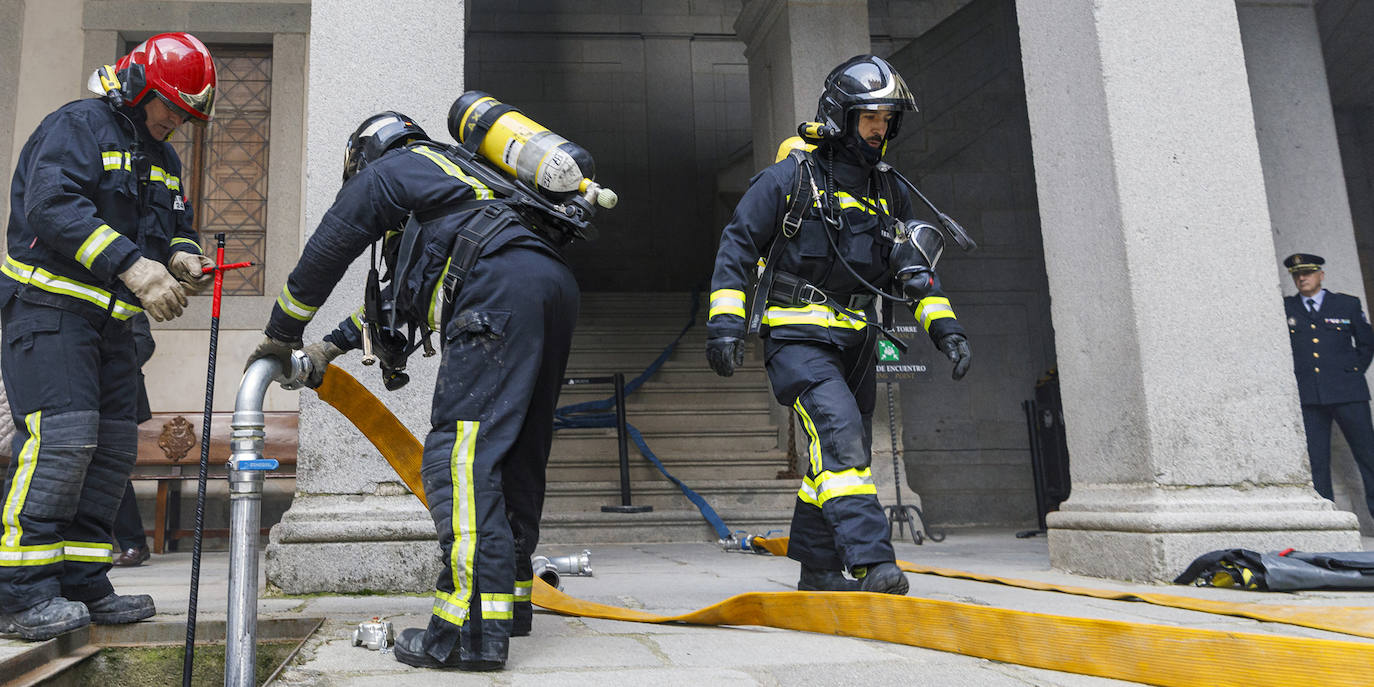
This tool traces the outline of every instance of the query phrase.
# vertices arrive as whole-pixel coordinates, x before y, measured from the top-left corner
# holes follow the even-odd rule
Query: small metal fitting
[[[378,651],[387,649],[394,641],[393,627],[390,621],[383,621],[376,617],[369,621],[359,623],[352,636],[352,647],[364,646],[371,650]]]

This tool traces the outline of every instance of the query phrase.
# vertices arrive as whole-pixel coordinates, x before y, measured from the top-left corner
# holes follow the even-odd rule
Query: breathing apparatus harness
[[[399,230],[390,232],[380,240],[387,276],[378,276],[377,243],[373,244],[364,297],[361,334],[364,366],[379,363],[385,387],[393,392],[410,381],[405,371],[408,357],[422,347],[426,358],[436,354],[429,323],[397,312],[396,293],[424,249],[418,245],[422,224],[463,212],[486,214],[487,220],[479,222],[464,221],[450,252],[451,261],[441,288],[444,311],[438,322],[445,320],[455,296],[488,243],[513,223],[532,227],[534,235],[555,250],[577,239],[590,240],[598,235],[591,221],[595,213],[595,189],[556,203],[525,183],[494,170],[475,150],[461,145],[447,145],[426,140],[409,143],[439,149],[458,161],[463,169],[491,190],[498,200],[473,201],[411,213]],[[381,282],[389,282],[388,288],[382,289]]]
[[[848,221],[835,202],[835,190],[833,148],[827,147],[826,165],[820,165],[807,150],[793,150],[787,153],[797,161],[798,170],[781,234],[772,242],[754,293],[748,327],[748,333],[758,332],[768,301],[783,304],[831,305],[847,316],[874,327],[904,353],[908,348],[884,322],[892,322],[891,309],[894,303],[912,304],[924,297],[934,285],[933,269],[943,248],[943,239],[931,224],[915,221],[899,222],[880,205],[872,202],[862,193],[858,194],[859,202],[894,228],[895,243],[891,261],[902,287],[899,295],[891,294],[864,279],[843,256],[833,234],[848,226]],[[837,261],[852,278],[882,304],[882,321],[871,321],[849,304],[841,303],[832,295],[798,276],[776,269],[776,261],[784,244],[796,235],[808,207],[815,207],[825,226],[823,232]],[[946,233],[967,253],[977,245],[954,220],[934,206],[918,188],[887,163],[879,161],[873,170],[881,174],[890,174],[913,191],[921,201],[935,213]],[[803,122],[797,129],[803,140],[823,141],[837,139],[841,132],[814,122]],[[816,182],[817,167],[821,168],[826,190],[823,196]]]

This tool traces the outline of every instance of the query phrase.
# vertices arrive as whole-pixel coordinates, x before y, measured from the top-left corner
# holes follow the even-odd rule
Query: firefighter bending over
[[[479,169],[457,148],[434,142],[406,116],[387,111],[364,120],[348,141],[343,187],[305,247],[274,308],[261,345],[251,356],[284,359],[301,344],[303,331],[352,261],[378,239],[391,273],[379,307],[371,278],[365,308],[320,341],[303,347],[314,366],[310,386],[318,386],[330,361],[346,350],[361,347],[390,367],[389,389],[405,383],[396,373],[409,350],[400,325],[438,335],[442,358],[432,404],[431,429],[425,440],[421,476],[442,552],[443,566],[428,627],[401,630],[395,645],[396,660],[413,666],[488,671],[504,667],[510,637],[530,633],[532,574],[530,555],[537,544],[553,418],[579,306],[579,288],[557,248],[581,234],[505,194],[487,167]]]
[[[818,107],[818,123],[803,125],[804,133],[820,144],[811,152],[796,150],[755,177],[722,234],[713,273],[706,354],[712,369],[726,377],[744,362],[743,338],[757,326],[762,336],[766,368],[776,400],[795,409],[808,436],[808,461],[791,522],[789,556],[801,563],[798,590],[869,591],[905,595],[909,584],[896,564],[888,524],[871,477],[871,424],[876,392],[874,360],[881,302],[906,302],[935,343],[953,361],[955,380],[967,371],[971,355],[966,338],[932,269],[944,244],[932,225],[916,222],[908,187],[882,159],[888,142],[897,134],[903,113],[916,110],[915,99],[900,76],[883,59],[866,54],[848,60],[829,74]],[[767,261],[746,310],[745,289],[754,279],[760,256]]]

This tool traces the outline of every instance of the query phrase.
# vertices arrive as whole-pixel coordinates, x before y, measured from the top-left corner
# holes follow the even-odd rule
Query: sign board
[[[903,353],[890,341],[885,337],[879,337],[877,346],[876,365],[876,382],[893,382],[914,381],[919,377],[929,374],[928,368],[932,349],[927,335],[915,320],[913,315],[900,305],[895,310],[894,316],[895,324],[892,328],[897,338],[907,345],[908,351]]]

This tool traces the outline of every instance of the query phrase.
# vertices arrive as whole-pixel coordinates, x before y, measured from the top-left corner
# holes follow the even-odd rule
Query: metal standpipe
[[[310,367],[309,359],[298,351],[293,355],[291,375],[283,376],[279,361],[266,358],[254,361],[245,372],[238,391],[231,426],[231,455],[228,466],[230,493],[230,561],[226,642],[225,687],[252,687],[255,683],[259,533],[261,525],[261,503],[265,472],[278,468],[278,460],[263,458],[265,431],[263,407],[266,392],[273,381],[279,381],[287,389],[299,388]]]

